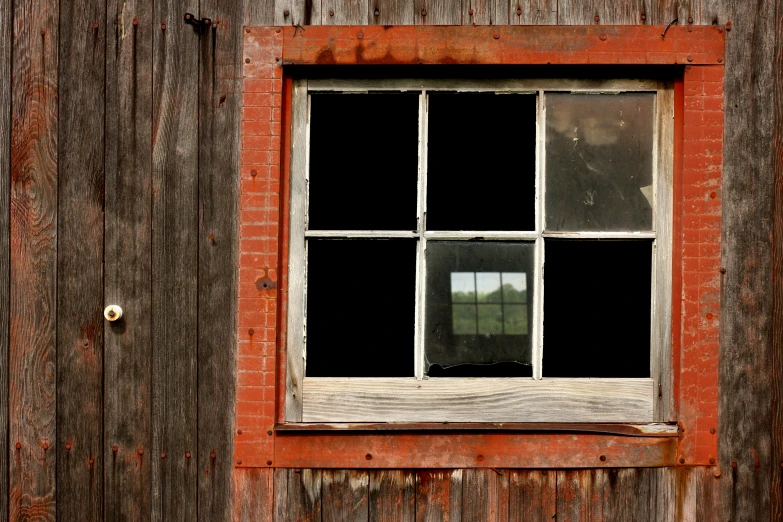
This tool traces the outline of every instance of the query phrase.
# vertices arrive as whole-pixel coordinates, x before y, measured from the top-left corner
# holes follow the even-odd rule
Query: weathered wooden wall
[[[479,520],[610,520],[783,520],[783,33],[783,0],[259,0],[169,0],[156,2],[140,0],[9,0],[0,2],[0,177],[0,337],[0,395],[0,516],[13,520]],[[380,471],[332,470],[232,470],[237,185],[242,25],[287,24],[668,24],[676,17],[681,24],[733,23],[727,41],[721,361],[718,477],[709,468],[521,471],[497,470]],[[110,325],[102,319],[103,306],[114,301],[125,308],[124,322]],[[182,21],[185,11],[213,19],[214,25],[200,33]]]

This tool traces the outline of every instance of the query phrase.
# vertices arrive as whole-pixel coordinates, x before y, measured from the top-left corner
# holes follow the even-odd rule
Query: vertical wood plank
[[[557,493],[557,475],[556,471],[538,470],[510,470],[509,475],[509,522],[551,522],[555,515],[559,516],[556,505],[558,497]]]
[[[508,471],[482,468],[464,470],[463,482],[462,517],[466,522],[480,520],[490,522],[509,520],[509,484]]]
[[[192,26],[183,23],[183,13],[199,14],[196,0],[167,0],[154,3],[154,19],[166,24],[166,29],[154,30],[153,65],[153,224],[152,245],[153,449],[156,455],[165,452],[166,458],[152,458],[152,520],[192,521],[197,519],[197,362],[198,316],[197,312],[198,234],[198,79],[199,35]]]
[[[372,470],[369,475],[369,521],[374,522],[406,522],[415,520],[415,476],[411,471],[395,470]]]
[[[774,204],[775,152],[772,146],[774,133],[774,110],[770,110],[769,100],[774,88],[776,46],[776,28],[779,23],[779,2],[767,1],[756,3],[705,0],[702,7],[704,23],[733,21],[733,30],[727,33],[724,101],[723,186],[721,193],[723,208],[721,267],[725,269],[721,284],[719,409],[720,424],[718,430],[719,464],[725,476],[720,480],[724,502],[722,517],[726,520],[760,520],[769,518],[773,468],[780,474],[781,462],[772,455],[772,438],[781,434],[772,432],[772,399],[773,335],[780,335],[772,330],[773,296],[770,286],[772,279],[772,212]]]
[[[280,469],[275,471],[275,522],[285,522],[294,521],[321,522],[321,514],[322,471],[309,469]]]
[[[414,20],[416,25],[462,25],[462,20],[460,3],[456,3],[451,0],[414,0]]]
[[[267,26],[276,24],[275,15],[275,0],[243,0],[242,4],[243,18],[240,25],[249,26]]]
[[[274,24],[279,25],[321,25],[322,21],[322,3],[326,0],[274,0],[273,14],[274,16]]]
[[[603,0],[558,0],[558,17],[557,21],[558,25],[594,25],[597,23],[602,23],[604,4]],[[598,21],[595,20],[598,16]]]
[[[416,472],[416,522],[461,522],[462,490],[462,470],[429,470]]]
[[[367,522],[369,514],[368,499],[369,472],[361,470],[322,470],[322,522]]]
[[[226,520],[230,517],[231,494],[230,489],[233,458],[234,419],[236,364],[238,233],[240,114],[241,106],[242,21],[244,17],[242,2],[220,2],[216,0],[201,0],[200,13],[216,22],[200,37],[198,172],[198,374],[198,516],[201,521]]]
[[[674,521],[677,515],[678,504],[674,492],[674,476],[676,470],[661,470],[653,468],[628,468],[619,470],[613,469],[604,472],[607,474],[603,489],[603,520],[610,521],[645,520],[653,520],[665,522]]]
[[[491,25],[495,19],[495,0],[462,0],[461,5],[461,15],[464,25]],[[455,10],[458,7],[454,6]],[[508,23],[505,20],[504,24]]]
[[[599,522],[603,520],[603,501],[604,483],[607,475],[604,469],[583,469],[581,470],[557,470],[557,507],[556,511],[558,522]]]
[[[60,9],[59,68],[59,152],[57,306],[57,470],[56,487],[58,520],[103,520],[103,325],[104,140],[105,2],[94,0],[79,0],[62,4]]]
[[[656,0],[614,0],[612,1],[607,1],[605,5],[604,16],[601,22],[605,24],[622,25],[643,25],[650,22],[646,19],[650,1]],[[641,20],[644,14],[646,20]]]
[[[511,25],[556,25],[558,22],[558,0],[510,0],[509,9],[509,17]]]
[[[159,459],[157,448],[151,447],[151,389],[152,385],[151,348],[151,322],[152,144],[152,52],[154,31],[161,31],[160,22],[153,20],[152,3],[134,0],[108,0],[106,14],[107,42],[106,65],[106,138],[105,265],[104,291],[105,304],[119,304],[123,309],[122,320],[105,324],[104,376],[104,488],[106,520],[127,521],[149,518],[151,511],[151,459]]]
[[[232,488],[233,500],[231,521],[236,522],[272,522],[274,511],[274,481],[275,471],[271,469],[247,468],[237,468],[232,475]]]
[[[772,87],[773,97],[773,170],[774,174],[773,233],[773,259],[772,290],[773,294],[772,317],[772,401],[773,409],[771,417],[772,470],[771,481],[771,520],[783,521],[783,26],[778,22],[775,26],[775,39]],[[783,16],[783,1],[775,0],[775,19],[780,20]],[[779,467],[773,464],[780,463]]]
[[[689,25],[689,18],[693,18],[693,24],[699,25],[703,23],[706,24],[712,23],[708,20],[702,21],[701,16],[701,0],[650,0],[651,4],[648,16],[648,22],[659,25],[667,25],[677,18],[676,25],[685,26]]]
[[[39,520],[55,520],[56,414],[56,291],[57,233],[58,45],[58,1],[13,0],[11,137],[10,224],[9,349],[9,521],[35,517]]]
[[[369,10],[369,23],[380,25],[412,25],[414,22],[414,2],[410,0],[369,0],[368,4]]]
[[[368,23],[367,15],[368,11],[368,0],[321,0],[321,25],[363,25]]]
[[[0,303],[6,303],[0,310],[0,361],[8,361],[9,335],[9,311],[10,259],[10,201],[11,157],[10,153],[11,135],[11,114],[12,26],[13,20],[12,1],[0,2],[0,181],[0,246]],[[0,368],[0,518],[8,519],[8,502],[9,438],[8,428],[9,424],[8,395],[9,371],[8,364],[2,364]]]
[[[716,478],[713,473],[714,468],[706,467],[696,467],[692,468],[678,468],[676,471],[678,478],[677,482],[680,488],[678,492],[680,512],[678,520],[684,522],[695,522],[707,520],[722,520],[721,512],[720,483],[721,478]],[[740,520],[745,519],[741,516]]]

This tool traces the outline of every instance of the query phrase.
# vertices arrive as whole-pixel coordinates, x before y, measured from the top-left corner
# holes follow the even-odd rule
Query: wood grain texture
[[[413,522],[415,518],[415,476],[413,472],[405,470],[374,470],[369,472],[369,522]]]
[[[773,460],[771,439],[781,434],[772,432],[772,338],[780,332],[772,332],[773,292],[770,288],[772,277],[772,217],[775,175],[773,142],[774,110],[770,110],[770,95],[773,91],[775,48],[775,1],[754,2],[709,2],[709,17],[717,17],[723,24],[729,19],[734,23],[726,42],[723,190],[722,266],[726,271],[721,283],[719,411],[719,465],[733,480],[721,480],[721,497],[726,500],[721,516],[727,520],[761,520],[770,517],[771,468],[776,467],[780,473],[781,460]]]
[[[231,476],[232,503],[232,515],[230,520],[234,522],[271,522],[274,514],[274,484],[276,473],[273,469],[253,468],[244,468],[242,469],[235,469]],[[279,470],[280,473],[286,470]]]
[[[10,225],[9,346],[8,362],[9,382],[9,520],[55,520],[56,418],[57,210],[58,70],[58,4],[56,0],[41,1],[13,0],[13,20],[10,185]]]
[[[104,111],[105,35],[105,2],[94,0],[80,0],[62,4],[60,9],[59,70],[59,163],[57,321],[57,470],[56,487],[58,520],[96,521],[103,520],[103,319],[104,203]]]
[[[152,172],[153,176],[152,297],[153,430],[152,435],[152,520],[192,521],[197,519],[198,453],[197,441],[198,239],[198,83],[199,35],[193,27],[182,22],[183,12],[198,13],[198,5],[192,0],[168,0],[154,3],[154,19],[166,22],[166,29],[154,30],[153,71]],[[156,457],[161,453],[167,454],[165,459]]]
[[[509,9],[509,15],[510,25],[556,25],[558,22],[558,4],[557,0],[510,0]]]
[[[230,478],[233,467],[233,452],[235,387],[229,384],[236,381],[237,281],[238,251],[239,153],[238,146],[226,147],[226,143],[240,143],[242,37],[243,3],[203,0],[200,4],[201,13],[216,21],[200,38],[199,72],[198,201],[198,331],[197,371],[198,379],[198,450],[196,463],[198,470],[198,516],[201,521],[226,520],[230,517]]]
[[[5,1],[0,4],[0,180],[4,180],[0,185],[0,303],[6,303],[0,309],[0,360],[7,363],[0,366],[0,518],[8,519],[8,505],[9,437],[8,431],[9,423],[8,396],[9,370],[8,366],[9,330],[10,243],[10,195],[11,163],[10,158],[11,130],[11,113],[12,25],[13,21],[12,2]]]
[[[613,0],[605,3],[604,15],[601,21],[602,24],[623,25],[643,25],[650,22],[647,19],[647,13],[650,2],[655,3],[655,0]],[[643,14],[645,17],[644,21],[642,18]]]
[[[598,522],[603,521],[603,493],[606,480],[609,472],[605,470],[585,469],[583,470],[559,470],[551,473],[556,475],[557,502],[556,512],[558,522]]]
[[[656,25],[666,25],[677,19],[676,25],[685,26],[689,25],[689,18],[693,18],[693,25],[709,25],[711,20],[701,20],[701,6],[702,0],[650,0],[650,9],[648,15],[648,23]],[[719,0],[726,4],[726,0]]]
[[[723,520],[725,517],[721,495],[720,481],[730,480],[730,477],[723,478],[715,477],[715,468],[707,467],[688,467],[671,470],[677,477],[677,505],[679,509],[677,521],[686,522],[696,522],[708,520]],[[673,511],[667,520],[676,520]],[[773,518],[765,518],[760,520],[776,520]],[[746,520],[742,515],[738,520]]]
[[[423,522],[462,522],[463,470],[456,470],[432,470],[420,471],[416,473],[416,520]]]
[[[773,232],[773,260],[772,289],[773,295],[772,322],[772,377],[771,382],[772,394],[771,434],[772,452],[771,493],[770,497],[771,509],[771,519],[777,521],[783,520],[783,26],[779,22],[775,26],[775,49],[773,70],[773,161],[774,183]],[[783,14],[783,2],[776,0],[775,5],[775,18],[780,21]],[[774,463],[781,463],[777,467]]]
[[[463,22],[462,17],[461,2],[456,2],[453,0],[414,0],[414,23],[417,25],[461,25]]]
[[[552,520],[556,510],[557,491],[556,486],[557,476],[554,471],[540,470],[508,470],[509,476],[509,522],[548,522]]]
[[[424,380],[340,378],[305,378],[303,386],[303,422],[651,422],[653,397],[651,379],[547,379],[539,381],[496,378],[474,379],[434,379]]]
[[[370,22],[367,20],[368,6],[368,0],[321,0],[321,25],[362,25]]]
[[[662,522],[674,522],[683,512],[677,513],[677,500],[675,484],[677,470],[673,468],[649,468],[647,469],[617,469],[608,470],[606,479],[603,483],[603,500],[602,511],[603,520],[610,521],[647,520],[654,520]]]
[[[558,12],[557,25],[595,25],[602,22],[604,11],[604,2],[601,0],[558,0]]]
[[[300,25],[304,26],[309,25],[322,25],[322,0],[274,0],[273,15],[274,15],[273,22],[277,25]],[[364,23],[365,16],[363,15],[360,23]],[[261,12],[265,13],[265,10]]]
[[[504,470],[481,468],[463,470],[462,518],[466,521],[502,522],[509,519],[509,472]]]
[[[151,295],[152,171],[152,62],[153,32],[162,30],[153,20],[152,3],[132,0],[111,0],[107,3],[105,23],[107,28],[106,83],[106,160],[104,294],[105,304],[118,304],[124,309],[121,321],[105,323],[104,346],[104,421],[103,468],[105,519],[113,521],[137,520],[151,517],[151,466],[158,453],[151,445],[152,431],[151,389],[152,385],[151,334],[152,316]]]
[[[369,12],[369,24],[388,25],[396,24],[399,25],[412,25],[414,21],[415,2],[408,0],[369,0],[368,4]]]
[[[322,521],[321,512],[322,470],[300,469],[276,469],[274,481],[275,507],[275,522],[303,521],[312,522],[318,522]]]
[[[360,470],[322,470],[322,522],[362,522],[368,520],[369,510],[369,472]]]

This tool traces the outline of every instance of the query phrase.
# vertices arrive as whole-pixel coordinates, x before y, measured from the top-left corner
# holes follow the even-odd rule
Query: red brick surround
[[[673,360],[677,417],[682,428],[676,454],[661,442],[662,451],[646,458],[638,443],[626,444],[628,437],[606,436],[609,445],[628,458],[638,457],[637,465],[710,464],[717,455],[717,407],[720,280],[720,241],[724,36],[722,27],[671,27],[662,39],[663,27],[638,26],[532,27],[257,27],[244,30],[244,102],[242,118],[238,339],[235,457],[237,466],[290,466],[293,437],[280,435],[275,429],[285,392],[285,305],[287,238],[287,161],[290,82],[283,77],[286,64],[427,63],[503,63],[507,64],[580,63],[622,64],[659,63],[686,65],[682,80],[675,87],[675,153],[673,295]],[[415,467],[410,449],[418,443],[415,435],[382,435],[384,447],[407,449],[382,461],[389,467]],[[551,436],[553,451],[572,451],[579,438],[567,434]],[[330,464],[339,467],[378,467],[379,459],[340,463],[331,458]],[[296,465],[326,466],[316,459]],[[319,444],[317,432],[303,443]],[[464,467],[467,461],[457,454],[455,462]],[[445,459],[437,464],[448,468],[451,461]]]

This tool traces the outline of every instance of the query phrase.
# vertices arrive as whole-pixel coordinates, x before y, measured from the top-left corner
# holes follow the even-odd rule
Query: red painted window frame
[[[722,159],[724,27],[669,27],[647,26],[532,26],[524,27],[375,26],[317,27],[245,27],[241,165],[240,170],[239,254],[235,461],[241,467],[398,468],[509,467],[629,467],[714,464],[717,453],[718,322],[720,293],[720,199]],[[436,430],[413,426],[359,431],[287,429],[282,414],[285,397],[289,170],[291,129],[291,79],[285,75],[286,65],[419,64],[679,64],[684,73],[675,83],[672,340],[673,393],[679,430],[677,436],[653,436],[609,426],[538,425],[476,428],[464,426]]]

